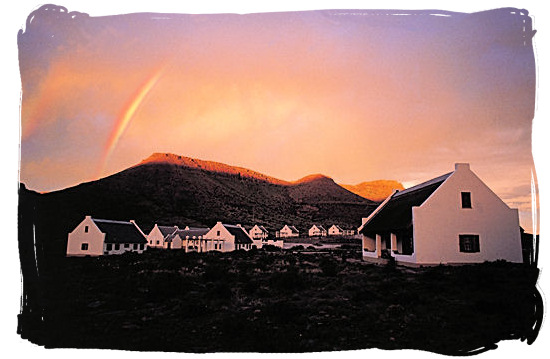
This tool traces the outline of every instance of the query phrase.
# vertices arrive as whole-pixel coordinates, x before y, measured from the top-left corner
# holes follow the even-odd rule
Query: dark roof
[[[187,226],[186,229],[189,230],[202,230],[206,229],[207,231],[211,229],[210,228],[200,227],[191,227]]]
[[[452,173],[451,172],[407,189],[395,193],[379,211],[362,228],[361,233],[368,234],[378,233],[381,234],[393,230],[404,230],[409,229],[412,225],[412,207],[419,206],[425,202],[428,198]]]
[[[171,241],[176,235],[179,235],[182,240],[185,240],[187,236],[191,239],[194,235],[195,237],[204,236],[209,230],[209,228],[194,228],[189,230],[181,229],[177,230],[166,238],[167,241]]]
[[[145,237],[135,224],[131,222],[96,219],[91,218],[103,234],[105,232],[105,243],[133,243],[144,244],[148,242]]]
[[[158,227],[164,238],[174,233],[178,228],[177,226],[158,226]]]
[[[253,242],[252,240],[243,228],[235,225],[231,225],[223,224],[224,227],[234,236],[235,236],[235,243],[238,244],[248,244],[248,243],[252,244]]]
[[[295,228],[297,227],[292,226],[288,226],[291,230],[291,231],[295,233],[299,233],[299,231]]]

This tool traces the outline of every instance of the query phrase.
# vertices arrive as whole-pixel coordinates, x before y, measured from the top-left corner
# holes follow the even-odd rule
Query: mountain
[[[350,227],[359,227],[362,218],[367,216],[376,208],[376,203],[351,192],[336,184],[332,179],[322,175],[309,176],[294,182],[283,181],[251,170],[210,161],[204,161],[176,155],[157,153],[130,168],[104,178],[57,191],[40,194],[32,192],[23,187],[20,190],[20,212],[24,211],[21,204],[34,209],[24,213],[33,213],[32,223],[38,236],[46,237],[45,243],[52,241],[58,243],[54,250],[59,254],[64,253],[67,235],[86,215],[101,218],[124,220],[134,219],[147,234],[156,222],[160,225],[197,226],[212,226],[218,221],[248,225],[261,224],[273,232],[286,224],[293,224],[303,233],[314,223],[329,225],[335,223]]]
[[[404,189],[403,185],[399,182],[391,180],[376,180],[378,181],[363,182],[356,185],[352,185],[340,184],[340,186],[344,188],[353,193],[365,198],[378,202],[382,201],[388,197],[395,189],[402,190]]]

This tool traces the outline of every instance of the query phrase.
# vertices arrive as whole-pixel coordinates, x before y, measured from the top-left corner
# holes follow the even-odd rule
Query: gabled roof
[[[296,228],[295,226],[288,226],[288,227],[291,231],[291,232],[295,233],[299,233],[299,232]]]
[[[452,173],[451,172],[402,191],[395,192],[388,200],[381,204],[381,208],[371,217],[369,221],[362,226],[361,233],[382,233],[391,230],[403,230],[412,227],[412,207],[419,206],[423,204],[428,198]]]
[[[332,225],[337,228],[336,229],[340,230],[338,231],[343,231],[343,229],[338,225]]]
[[[248,235],[243,227],[234,225],[222,224],[235,238],[235,243],[238,244],[252,244],[253,242],[249,235]]]
[[[312,228],[315,227],[320,230],[322,231],[326,231],[326,229],[321,225],[313,225]]]
[[[162,234],[164,238],[168,238],[166,237],[174,233],[179,228],[176,226],[157,226]]]
[[[148,242],[135,223],[131,222],[98,219],[92,218],[92,220],[100,230],[103,233],[105,233],[105,243],[131,243],[144,244]]]
[[[207,228],[201,228],[195,227],[192,229],[187,230],[185,229],[179,229],[174,232],[167,237],[166,236],[166,241],[172,241],[176,236],[177,234],[183,240],[184,240],[188,237],[192,239],[194,237],[198,238],[200,236],[204,236],[211,229]]]

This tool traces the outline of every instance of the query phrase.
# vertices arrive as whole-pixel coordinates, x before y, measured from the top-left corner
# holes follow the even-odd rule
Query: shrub
[[[327,257],[323,257],[320,262],[319,266],[323,274],[326,276],[332,277],[337,275],[340,269],[335,261]]]

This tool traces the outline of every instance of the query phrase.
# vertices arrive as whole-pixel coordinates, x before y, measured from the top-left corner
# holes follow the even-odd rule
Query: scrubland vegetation
[[[533,325],[540,314],[535,286],[538,273],[536,268],[499,262],[460,267],[441,266],[415,269],[385,265],[379,266],[362,262],[357,251],[345,246],[332,252],[286,251],[274,248],[226,253],[213,252],[200,254],[174,251],[150,250],[141,255],[133,254],[95,258],[63,258],[45,266],[42,272],[40,296],[44,310],[42,327],[25,333],[32,342],[51,347],[104,348],[149,351],[214,352],[219,351],[296,352],[362,349],[375,347],[389,349],[413,348],[448,354],[460,354],[481,348],[490,348],[501,339],[533,339]]]

